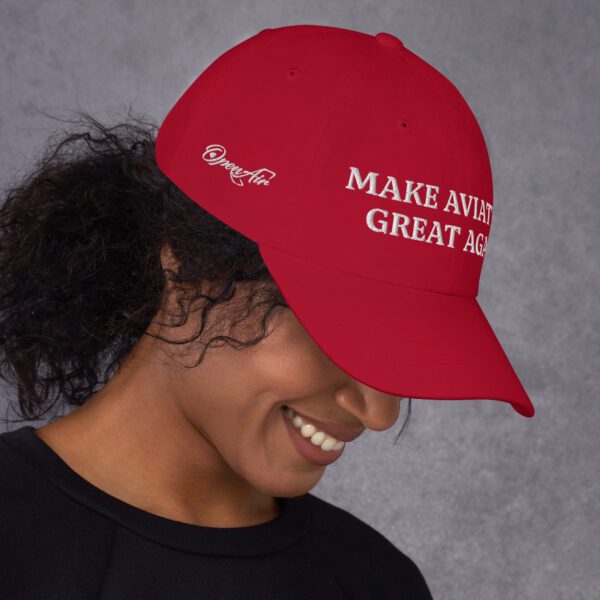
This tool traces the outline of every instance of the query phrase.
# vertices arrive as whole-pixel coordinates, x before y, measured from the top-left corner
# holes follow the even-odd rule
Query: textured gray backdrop
[[[368,521],[418,562],[437,600],[590,599],[600,597],[599,452],[600,401],[598,380],[599,320],[598,168],[599,140],[599,2],[461,0],[341,1],[176,2],[110,0],[105,2],[4,0],[0,3],[1,89],[1,184],[18,175],[57,124],[38,114],[35,109],[66,116],[65,110],[81,107],[106,120],[121,115],[126,104],[161,121],[170,107],[197,75],[218,55],[264,27],[309,23],[342,26],[370,33],[389,31],[452,80],[463,94],[481,123],[490,151],[495,181],[495,216],[481,280],[479,300],[533,401],[538,414],[531,419],[523,418],[502,402],[414,400],[413,418],[404,438],[395,448],[391,445],[398,426],[385,432],[369,432],[345,450],[344,460],[330,467],[313,492]]]

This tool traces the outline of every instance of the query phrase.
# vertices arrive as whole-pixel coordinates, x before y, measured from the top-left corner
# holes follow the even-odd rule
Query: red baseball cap
[[[477,120],[459,91],[447,78],[388,33],[369,34],[331,26],[303,24],[264,29],[221,54],[193,81],[162,122],[156,141],[156,160],[162,172],[181,190],[204,209],[258,244],[263,259],[288,305],[317,344],[340,369],[361,382],[391,395],[428,399],[492,399],[510,403],[521,416],[533,417],[535,409],[476,299],[493,213],[492,173],[485,141]]]

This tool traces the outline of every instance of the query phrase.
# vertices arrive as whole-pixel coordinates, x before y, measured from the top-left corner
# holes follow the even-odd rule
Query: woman
[[[250,63],[253,56],[269,74],[262,46],[229,52],[205,71],[169,114],[157,136],[154,124],[137,118],[110,128],[85,114],[80,128],[54,140],[31,174],[9,190],[0,214],[0,277],[2,377],[17,387],[19,411],[25,419],[52,418],[39,429],[28,425],[0,435],[1,598],[390,598],[431,599],[431,593],[416,563],[364,521],[310,493],[330,463],[341,458],[344,447],[367,429],[382,431],[394,426],[400,414],[400,390],[424,392],[420,398],[489,397],[509,402],[522,414],[533,414],[505,363],[466,378],[457,357],[437,365],[439,378],[424,377],[425,360],[449,345],[416,338],[426,315],[441,335],[454,335],[450,324],[442,332],[436,316],[407,301],[417,287],[398,287],[407,305],[376,296],[379,285],[393,296],[385,277],[363,277],[351,288],[351,274],[328,263],[351,257],[347,269],[389,269],[383,257],[372,267],[352,255],[358,248],[374,259],[382,249],[405,257],[431,251],[417,233],[393,239],[401,217],[392,216],[387,236],[377,236],[374,218],[340,254],[318,227],[340,212],[331,191],[331,214],[320,195],[320,221],[315,221],[316,195],[294,195],[295,180],[284,170],[299,147],[293,133],[307,142],[329,130],[315,108],[296,111],[289,131],[275,126],[254,141],[262,149],[269,139],[276,150],[262,167],[242,150],[249,137],[237,127],[264,127],[262,110],[277,123],[284,96],[305,107],[320,67],[373,36],[308,24],[264,31],[249,40],[268,41],[269,55],[288,66],[270,89]],[[438,210],[432,181],[423,196],[406,177],[400,214],[419,221],[419,211]],[[343,199],[360,207],[374,180],[374,164],[366,171],[351,171]],[[467,249],[457,258],[451,252],[460,226],[453,243],[430,240],[446,261],[458,260],[470,277],[478,276],[481,256]],[[486,361],[500,347],[480,319],[480,332],[466,330],[464,339],[477,340]],[[225,103],[244,100],[230,82],[243,80],[243,72],[252,72],[256,85],[247,87],[246,105],[236,118]],[[441,293],[446,322],[473,308],[472,301]],[[382,65],[400,47],[385,33],[367,48]],[[328,187],[326,154],[313,147],[315,161],[306,179]],[[416,147],[404,129],[420,129],[408,106],[392,141]],[[218,127],[238,156],[226,155],[227,146],[195,138],[202,128]],[[286,253],[295,242],[322,252],[323,264]],[[389,308],[402,309],[409,343],[403,344]],[[316,52],[284,55],[290,39]],[[61,402],[77,408],[59,419],[51,412]],[[308,132],[304,120],[316,117],[316,132]],[[382,318],[393,327],[388,338],[382,334]],[[334,131],[337,145],[348,147],[341,131]],[[419,277],[408,262],[402,276]],[[378,305],[382,316],[363,311]],[[297,153],[297,170],[308,157]],[[423,290],[421,301],[439,295]],[[301,215],[314,215],[300,227]]]

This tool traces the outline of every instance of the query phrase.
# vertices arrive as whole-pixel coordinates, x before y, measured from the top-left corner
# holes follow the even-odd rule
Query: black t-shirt
[[[352,599],[361,600],[431,600],[430,590],[416,564],[375,529],[348,512],[309,493],[297,497],[280,499],[280,514],[270,522],[238,528],[221,528],[192,525],[158,516],[121,501],[91,484],[74,470],[35,433],[35,427],[28,425],[0,435],[0,599],[81,600],[92,599],[209,600],[320,600]]]

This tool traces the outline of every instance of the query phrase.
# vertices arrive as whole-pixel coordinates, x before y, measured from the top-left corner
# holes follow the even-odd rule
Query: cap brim
[[[516,412],[527,417],[533,417],[535,409],[476,298],[441,294],[368,279],[305,260],[260,243],[259,250],[268,268],[290,308],[314,341],[339,368],[358,381],[385,393],[401,397],[454,400],[463,399],[490,399],[510,403]]]

